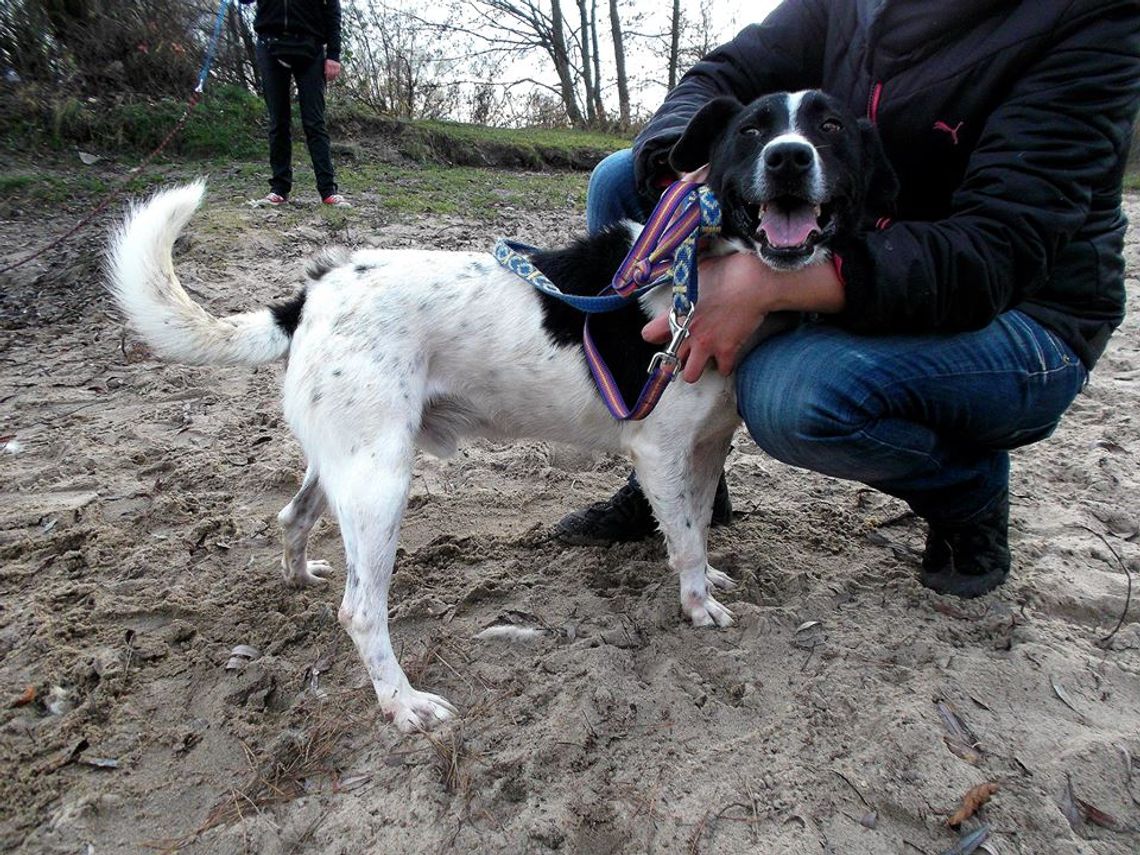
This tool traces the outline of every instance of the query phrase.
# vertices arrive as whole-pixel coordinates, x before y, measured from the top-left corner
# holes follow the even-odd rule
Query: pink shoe
[[[334,207],[351,208],[352,206],[341,194],[332,194],[322,199],[322,204]]]
[[[274,192],[270,192],[263,198],[252,200],[248,203],[253,207],[277,207],[286,204],[288,200],[287,197],[281,195]]]

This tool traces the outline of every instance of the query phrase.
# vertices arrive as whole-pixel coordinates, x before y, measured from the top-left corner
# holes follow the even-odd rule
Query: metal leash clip
[[[663,364],[669,364],[674,370],[679,363],[678,350],[689,334],[689,326],[694,314],[692,310],[688,312],[682,321],[678,320],[676,308],[671,308],[669,314],[669,324],[672,335],[670,342],[664,351],[654,354],[649,365],[648,373],[652,374]]]

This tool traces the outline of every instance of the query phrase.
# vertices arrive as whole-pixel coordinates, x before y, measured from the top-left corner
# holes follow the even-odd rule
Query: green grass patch
[[[1126,174],[1124,178],[1124,189],[1128,191],[1140,192],[1140,171],[1134,171]]]
[[[499,128],[442,121],[423,121],[412,124],[418,128],[460,140],[481,143],[496,143],[524,148],[562,150],[567,152],[584,149],[595,149],[608,152],[629,146],[632,140],[628,138],[595,132],[566,129],[520,128]]]
[[[494,128],[443,121],[406,122],[381,116],[355,103],[334,99],[329,101],[328,122],[335,150],[365,161],[370,150],[396,151],[410,162],[543,170],[588,170],[609,152],[629,145],[629,139],[605,134],[568,130]],[[61,152],[76,146],[120,160],[139,159],[158,146],[186,112],[185,100],[128,96],[89,99],[61,96],[53,90],[28,86],[0,92],[0,147],[15,154],[49,150]],[[180,131],[171,139],[164,152],[167,160],[191,157],[245,164],[267,157],[266,108],[259,96],[234,86],[216,86],[209,89]],[[294,108],[294,140],[304,142],[298,110]]]
[[[83,99],[59,96],[29,87],[4,99],[0,106],[0,146],[15,152],[32,152],[45,149],[59,151],[79,145],[93,151],[121,156],[134,153],[141,157],[160,145],[186,111],[187,102],[182,100],[123,97],[112,99]],[[186,124],[170,141],[165,151],[168,155],[196,157],[224,153],[239,160],[257,157],[264,149],[264,105],[258,98],[236,87],[218,87],[194,109]]]
[[[47,171],[28,172],[23,170],[0,175],[0,192],[5,198],[5,205],[41,204],[57,206],[75,203],[85,204],[84,200],[100,197],[118,186],[116,182],[100,175],[87,172],[87,167],[77,166],[75,170],[67,172]],[[143,194],[152,187],[153,177],[136,176],[127,180],[124,192],[129,195]]]
[[[397,214],[461,214],[501,207],[513,207],[539,210],[582,209],[585,202],[586,176],[580,173],[531,173],[471,167],[446,167],[432,164],[418,168],[376,164],[355,164],[338,172],[338,181],[342,191],[351,198],[367,194],[377,206]]]

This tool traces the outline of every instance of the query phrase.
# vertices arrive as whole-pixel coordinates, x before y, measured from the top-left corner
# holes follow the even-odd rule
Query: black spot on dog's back
[[[331,271],[347,263],[351,254],[347,248],[341,247],[331,247],[320,250],[308,262],[305,270],[307,277],[314,281],[318,281]]]
[[[300,322],[306,298],[306,292],[302,290],[285,302],[276,304],[269,307],[276,323],[289,337],[293,336]]]
[[[531,257],[532,261],[563,293],[594,297],[609,284],[632,246],[633,238],[626,226],[616,225],[593,236],[580,239],[564,249],[538,252]],[[647,343],[641,337],[641,330],[648,319],[635,298],[616,311],[592,315],[590,322],[591,336],[626,401],[632,405],[646,381],[649,362],[660,346]],[[585,314],[552,297],[537,291],[542,304],[544,329],[555,343],[564,347],[582,346]]]

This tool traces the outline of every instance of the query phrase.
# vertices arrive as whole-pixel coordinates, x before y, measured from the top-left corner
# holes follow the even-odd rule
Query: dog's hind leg
[[[412,688],[392,649],[388,625],[388,597],[401,521],[411,481],[415,431],[367,426],[368,441],[328,467],[320,461],[324,486],[340,524],[347,559],[346,582],[339,618],[355,644],[371,678],[383,714],[403,732],[426,730],[458,713],[445,698]]]
[[[307,539],[313,527],[327,506],[326,499],[314,467],[309,466],[306,471],[301,488],[293,498],[280,512],[276,518],[282,527],[284,548],[282,560],[283,573],[287,583],[298,588],[326,584],[331,568],[327,561],[307,560]]]
[[[732,613],[712,596],[711,587],[727,588],[733,586],[731,579],[707,563],[707,535],[716,487],[731,440],[731,434],[707,440],[694,447],[687,445],[681,435],[658,436],[650,433],[634,446],[634,459],[639,481],[652,506],[666,540],[670,568],[679,574],[681,608],[695,626],[730,626],[733,622]]]

